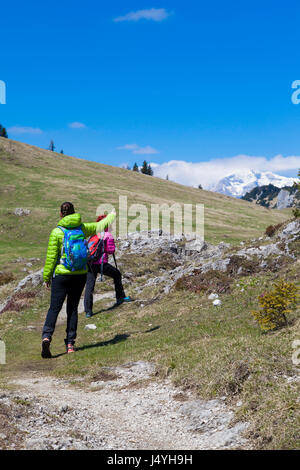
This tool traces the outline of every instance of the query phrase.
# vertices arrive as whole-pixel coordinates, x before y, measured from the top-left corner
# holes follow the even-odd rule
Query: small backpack
[[[87,243],[83,232],[81,226],[76,228],[68,229],[62,226],[58,226],[64,233],[64,237],[62,245],[60,263],[64,265],[67,270],[74,271],[78,271],[84,269],[86,269],[88,260]]]
[[[111,254],[113,255],[116,267],[117,269],[117,265],[114,253],[115,251],[115,245],[114,238],[107,232],[102,232],[100,238],[97,234],[89,238],[88,243],[88,263],[93,263],[96,261],[101,260],[101,266],[100,270],[101,276],[101,281],[103,281],[103,272],[104,254]]]
[[[100,259],[102,255],[103,255],[105,251],[105,247],[104,240],[103,236],[99,237],[96,233],[96,235],[92,236],[88,239],[87,245],[88,255],[88,263],[92,263]]]

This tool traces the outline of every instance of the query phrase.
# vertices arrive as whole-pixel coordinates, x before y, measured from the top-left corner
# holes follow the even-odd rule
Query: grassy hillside
[[[267,254],[263,268],[255,256],[231,272],[212,274],[209,270],[202,281],[195,274],[191,279],[203,287],[204,291],[191,288],[179,282],[166,292],[161,282],[147,285],[147,281],[170,272],[176,265],[184,266],[183,258],[172,260],[172,253],[150,252],[117,252],[118,265],[124,275],[126,293],[137,300],[111,311],[113,299],[103,298],[94,304],[94,316],[88,320],[83,313],[79,314],[78,334],[76,342],[77,352],[73,355],[66,355],[64,345],[65,321],[58,321],[52,343],[53,359],[45,361],[40,356],[41,332],[49,305],[50,291],[40,286],[28,286],[17,294],[12,294],[18,279],[24,276],[27,263],[33,256],[41,259],[28,268],[34,270],[43,265],[49,232],[58,223],[60,202],[72,200],[85,221],[94,220],[97,206],[104,201],[112,202],[118,211],[119,194],[128,196],[128,203],[143,203],[149,207],[151,203],[203,203],[205,207],[205,239],[214,245],[222,240],[233,243],[225,256],[233,256],[240,249],[239,242],[244,240],[244,248],[258,249],[261,245],[274,243],[274,238],[251,242],[252,238],[262,236],[267,225],[275,225],[291,217],[291,211],[269,210],[248,202],[189,187],[122,169],[65,156],[6,139],[0,139],[0,201],[0,271],[14,272],[15,279],[0,286],[0,303],[9,296],[14,296],[9,306],[0,316],[0,337],[6,342],[7,365],[0,365],[0,387],[10,387],[9,379],[19,374],[51,374],[74,381],[74,386],[87,387],[101,372],[103,367],[123,364],[130,361],[143,360],[154,362],[157,367],[156,381],[168,377],[183,390],[192,390],[196,397],[204,399],[223,397],[226,403],[235,413],[235,419],[248,421],[249,426],[246,436],[249,440],[248,448],[265,449],[297,449],[300,443],[298,419],[299,413],[298,369],[292,361],[293,341],[299,339],[299,309],[290,313],[288,326],[263,334],[250,312],[258,309],[258,296],[270,289],[276,280],[283,278],[299,285],[299,238],[288,246],[295,258]],[[107,278],[104,283],[96,283],[95,293],[102,294],[113,290],[112,280]],[[222,302],[221,306],[215,307],[207,295],[217,291]],[[15,207],[30,209],[29,216],[18,217],[14,214]],[[84,326],[92,321],[96,326],[96,330],[87,330]]]
[[[105,202],[113,204],[118,212],[119,195],[128,196],[128,207],[133,203],[145,203],[149,209],[151,204],[160,204],[167,203],[170,207],[173,203],[188,204],[204,204],[205,216],[205,239],[213,244],[223,240],[234,243],[261,235],[268,225],[278,223],[288,218],[290,211],[270,211],[264,208],[255,206],[248,202],[211,192],[188,187],[168,181],[119,168],[59,154],[8,139],[0,138],[0,231],[1,235],[0,258],[1,265],[6,264],[9,259],[15,259],[21,256],[26,258],[35,257],[44,258],[49,234],[59,219],[59,206],[64,201],[73,201],[76,210],[82,214],[83,221],[94,221],[98,204]],[[16,207],[30,208],[31,214],[26,217],[18,217],[13,213]]]

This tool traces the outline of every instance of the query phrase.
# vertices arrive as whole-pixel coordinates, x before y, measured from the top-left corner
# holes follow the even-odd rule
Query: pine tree
[[[49,150],[54,152],[55,151],[55,147],[54,142],[55,141],[51,140],[49,146],[48,150],[49,148]]]
[[[151,176],[153,176],[153,171],[150,164],[148,166],[148,170],[147,174]]]
[[[144,160],[141,170],[141,173],[146,174],[148,174],[148,162],[147,164],[146,160]]]
[[[5,127],[3,127],[0,123],[0,137],[8,138],[8,135]]]
[[[137,163],[134,163],[132,171],[140,172],[139,171],[139,169]]]

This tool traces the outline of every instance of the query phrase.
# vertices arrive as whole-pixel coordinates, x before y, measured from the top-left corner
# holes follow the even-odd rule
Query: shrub
[[[280,228],[283,226],[283,223],[280,223],[276,225],[271,225],[266,228],[265,233],[266,236],[272,237],[278,230]]]
[[[275,283],[272,291],[261,294],[258,298],[259,303],[262,308],[258,311],[253,311],[252,314],[259,324],[262,330],[268,331],[269,330],[273,330],[288,324],[286,314],[296,307],[298,294],[298,289],[294,283],[290,283],[283,280],[280,280]]]
[[[298,208],[294,208],[292,212],[294,217],[295,218],[299,218],[300,216],[300,209]]]
[[[260,260],[256,257],[251,259],[247,259],[242,256],[233,255],[230,257],[230,261],[227,267],[227,273],[232,276],[238,276],[254,274],[261,271]]]
[[[22,311],[31,306],[33,302],[33,299],[36,297],[37,293],[32,291],[27,291],[25,292],[20,292],[14,295],[9,301],[1,312],[2,313],[9,311],[21,312]]]
[[[0,271],[0,286],[8,283],[14,280],[14,275],[10,272],[4,272]]]
[[[268,237],[272,237],[274,235],[275,231],[275,227],[272,225],[271,225],[267,227],[265,231],[265,235],[270,236]]]

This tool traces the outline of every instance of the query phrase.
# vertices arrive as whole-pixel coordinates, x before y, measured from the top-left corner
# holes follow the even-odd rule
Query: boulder
[[[282,188],[278,194],[277,199],[276,209],[283,209],[287,208],[292,207],[294,203],[295,196],[294,194],[290,194],[289,191],[283,189]]]
[[[31,211],[28,209],[20,208],[16,208],[14,212],[15,215],[18,216],[25,216],[29,215]]]
[[[185,244],[185,255],[191,255],[195,252],[199,253],[203,251],[207,248],[207,244],[203,240],[199,240],[195,239]]]
[[[300,220],[298,219],[294,221],[289,223],[281,232],[279,235],[280,239],[285,239],[296,235],[300,235]]]
[[[217,261],[207,263],[204,265],[203,266],[201,270],[204,273],[210,270],[213,270],[225,272],[227,271],[227,267],[230,262],[230,258],[224,258],[226,259],[215,260]]]
[[[14,294],[18,292],[24,288],[29,284],[30,284],[34,287],[38,286],[38,285],[42,284],[43,280],[43,268],[39,269],[41,270],[32,273],[28,275],[19,282],[17,286],[14,290]]]

